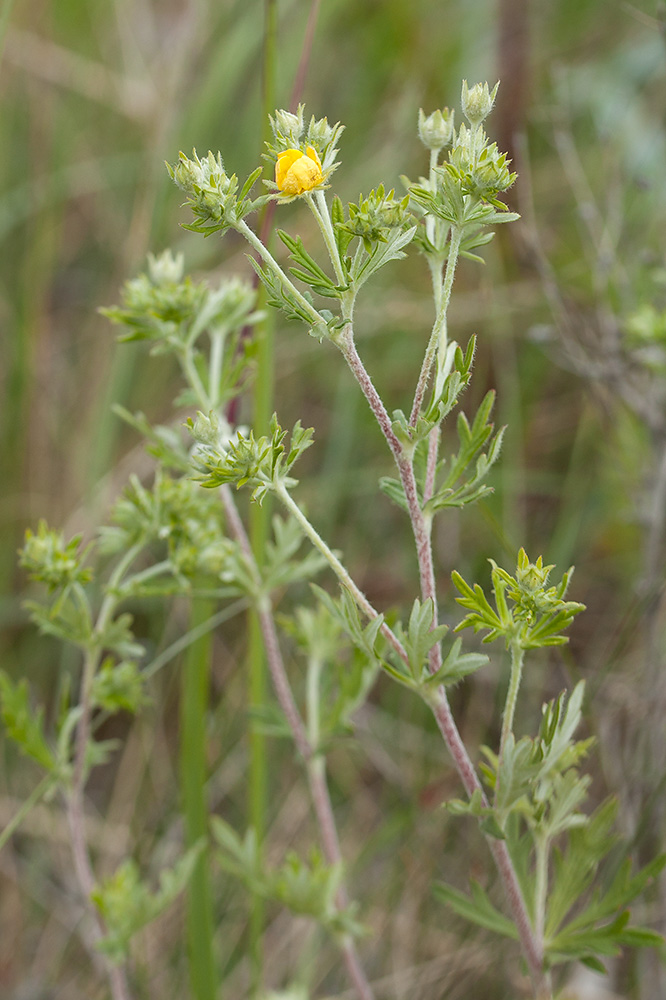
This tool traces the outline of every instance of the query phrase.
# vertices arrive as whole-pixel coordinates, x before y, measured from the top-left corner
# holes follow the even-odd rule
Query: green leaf
[[[440,901],[451,907],[456,913],[472,923],[514,940],[518,940],[518,932],[513,922],[504,916],[494,907],[481,887],[477,882],[471,880],[472,898],[444,883],[437,883],[433,888],[434,895]]]
[[[382,492],[407,513],[409,512],[409,507],[405,496],[404,489],[400,481],[389,477],[382,477],[379,481],[379,486]]]
[[[133,860],[124,861],[112,876],[97,885],[91,894],[91,898],[102,916],[107,929],[105,936],[97,943],[97,947],[114,962],[119,963],[126,959],[131,941],[135,934],[167,909],[188,883],[204,844],[200,841],[179,859],[171,869],[165,869],[160,873],[158,889],[154,891],[140,878],[138,866]]]
[[[4,671],[0,671],[0,703],[3,722],[10,738],[19,746],[20,750],[50,773],[56,769],[56,759],[46,740],[43,725],[43,709],[36,710],[31,706],[27,679],[14,683]]]
[[[462,641],[459,637],[454,641],[439,670],[427,679],[428,684],[438,685],[442,684],[446,686],[455,684],[468,675],[474,672],[487,663],[489,659],[487,655],[474,653],[465,654],[461,653]]]
[[[393,260],[401,259],[406,255],[403,250],[412,240],[416,232],[416,227],[412,227],[406,231],[398,230],[393,231],[386,241],[378,243],[369,254],[365,255],[363,259],[356,255],[353,262],[350,276],[357,290],[374,274],[383,266]]]
[[[427,660],[431,649],[439,643],[448,630],[448,626],[435,624],[435,607],[432,598],[422,603],[417,597],[413,604],[408,625],[406,632],[400,624],[395,629],[408,655],[410,671],[414,680],[418,681],[422,678],[424,667],[427,673]]]

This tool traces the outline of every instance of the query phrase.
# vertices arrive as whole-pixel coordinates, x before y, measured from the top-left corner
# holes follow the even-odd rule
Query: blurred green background
[[[446,620],[456,618],[448,580],[452,568],[487,584],[489,556],[511,569],[519,545],[562,570],[576,563],[572,597],[589,606],[573,628],[571,644],[528,669],[521,725],[534,728],[540,702],[580,677],[588,679],[590,728],[598,737],[594,798],[618,794],[624,831],[645,861],[664,840],[666,677],[663,606],[666,488],[666,260],[666,51],[662,3],[606,0],[412,0],[322,2],[303,94],[307,112],[346,123],[335,189],[347,201],[381,183],[401,191],[400,174],[416,178],[428,165],[415,133],[418,107],[458,106],[461,79],[501,81],[499,100],[487,130],[512,156],[519,175],[510,203],[523,217],[485,250],[486,266],[464,262],[455,287],[449,328],[459,342],[478,334],[477,374],[464,404],[469,413],[490,386],[498,389],[497,420],[509,425],[492,498],[476,508],[441,518],[435,553]],[[96,307],[115,303],[121,283],[143,266],[147,251],[183,250],[188,270],[198,274],[250,273],[243,244],[231,235],[204,240],[179,228],[186,216],[162,163],[182,150],[221,150],[228,171],[244,176],[260,162],[263,3],[159,0],[4,0],[0,76],[0,650],[3,670],[27,676],[53,713],[61,677],[76,668],[75,657],[36,635],[21,606],[27,588],[15,560],[25,529],[41,518],[89,537],[132,471],[148,476],[151,461],[110,409],[113,402],[167,420],[177,379],[169,360],[149,358],[132,344],[119,347]],[[382,681],[359,722],[357,740],[332,754],[331,769],[346,854],[355,860],[354,883],[374,934],[366,948],[370,975],[384,983],[382,997],[438,998],[503,997],[518,988],[512,962],[481,934],[460,928],[428,895],[430,879],[487,865],[483,845],[436,807],[458,784],[423,711]],[[317,430],[299,491],[314,520],[380,608],[399,607],[415,589],[416,571],[403,514],[377,495],[377,478],[389,471],[389,456],[339,355],[295,327],[278,327],[274,394],[282,424],[301,418]],[[15,1000],[104,996],[72,935],[78,918],[68,867],[66,833],[53,802],[36,810],[0,858],[0,993]],[[98,815],[93,836],[102,874],[130,850],[141,860],[168,855],[179,809],[174,771],[177,684],[173,665],[156,680],[153,708],[138,720],[115,723],[124,746],[89,790]],[[427,270],[416,253],[372,284],[359,310],[359,348],[389,408],[408,407],[433,317]],[[237,623],[216,638],[215,715],[211,720],[212,803],[243,825],[245,774],[243,632]],[[148,930],[140,956],[143,996],[167,998],[186,995],[179,913]],[[496,742],[505,664],[499,659],[455,694],[456,708],[468,746]],[[299,844],[308,804],[289,750],[280,749],[285,763],[272,774],[271,843]],[[245,995],[241,949],[246,917],[243,893],[220,880],[218,949],[235,998]],[[278,3],[277,102],[288,106],[311,5],[287,0]],[[271,986],[282,986],[299,966],[299,932],[285,915],[270,915]],[[666,987],[656,961],[621,961],[613,972],[617,995],[654,1000]],[[0,827],[38,780],[10,747],[2,748]],[[157,606],[139,612],[151,648],[160,649],[179,622]],[[296,203],[281,210],[278,224],[316,240],[311,219]],[[334,951],[317,953],[317,978],[332,997],[340,991]],[[664,898],[655,893],[642,920],[665,930]]]

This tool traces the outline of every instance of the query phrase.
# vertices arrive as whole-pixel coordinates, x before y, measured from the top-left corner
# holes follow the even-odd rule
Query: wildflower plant
[[[151,485],[132,479],[94,543],[85,548],[43,525],[27,536],[21,560],[29,573],[48,587],[48,599],[29,607],[40,629],[83,650],[81,686],[52,732],[30,708],[28,687],[0,674],[2,712],[7,731],[46,773],[50,789],[62,792],[73,834],[73,853],[80,889],[90,903],[96,945],[103,955],[114,1000],[132,996],[127,970],[130,938],[186,885],[208,844],[192,844],[152,891],[131,859],[106,881],[94,878],[83,823],[84,789],[89,772],[115,749],[94,739],[94,711],[140,711],[146,697],[145,648],[123,603],[179,594],[253,606],[258,614],[276,700],[263,719],[270,731],[291,738],[303,763],[319,837],[306,859],[293,852],[276,865],[268,865],[252,828],[240,832],[217,816],[211,824],[213,850],[221,870],[239,879],[251,893],[315,920],[338,944],[354,994],[368,1000],[375,995],[364,962],[363,901],[351,899],[327,779],[327,752],[352,724],[380,671],[424,701],[434,718],[466,796],[446,803],[449,812],[477,821],[504,890],[503,903],[473,880],[470,894],[442,883],[433,888],[437,898],[462,917],[513,941],[530,977],[525,996],[554,997],[553,968],[578,959],[603,972],[603,959],[627,946],[660,946],[658,934],[631,923],[629,906],[666,863],[664,855],[636,873],[613,833],[614,803],[585,812],[590,778],[582,768],[593,741],[577,738],[583,713],[584,683],[545,706],[537,736],[517,736],[513,724],[527,654],[567,642],[566,632],[583,605],[568,598],[572,569],[551,584],[552,567],[520,550],[514,571],[491,562],[491,593],[453,573],[463,615],[452,633],[443,622],[431,541],[435,518],[472,505],[490,491],[488,476],[500,454],[503,432],[491,422],[495,394],[489,391],[473,415],[459,409],[472,374],[476,341],[461,345],[449,337],[448,312],[458,259],[482,260],[476,252],[492,239],[496,226],[517,219],[501,199],[517,177],[483,128],[498,89],[463,83],[461,125],[448,108],[418,116],[418,135],[429,152],[429,171],[399,197],[381,185],[347,206],[331,190],[342,125],[277,110],[266,155],[275,172],[265,194],[253,195],[261,167],[242,184],[224,169],[221,153],[181,158],[168,169],[193,216],[186,228],[206,236],[232,228],[247,241],[270,305],[340,352],[371,409],[395,467],[378,485],[410,520],[420,589],[403,613],[374,607],[299,503],[298,462],[315,439],[300,422],[285,430],[276,413],[261,435],[231,423],[229,403],[253,374],[249,332],[260,317],[251,286],[234,278],[213,289],[184,276],[182,258],[151,256],[147,272],[125,284],[121,305],[103,312],[123,330],[120,340],[148,340],[153,353],[172,353],[185,381],[178,412],[171,425],[152,427],[142,414],[119,413],[144,436],[158,466]],[[377,271],[413,250],[421,252],[431,275],[435,314],[410,404],[389,414],[356,347],[355,308],[358,296]],[[485,748],[478,768],[464,744],[449,704],[449,689],[486,665],[489,658],[454,633],[471,628],[511,657],[499,748]],[[303,200],[319,229],[324,252],[279,229],[283,250],[274,256],[247,220],[270,200],[282,203]],[[244,488],[259,505],[272,495],[281,508],[262,564],[252,552],[235,495]],[[276,615],[276,602],[286,587],[319,575],[311,605]],[[285,666],[281,633],[294,641],[305,661],[304,694],[294,689]],[[456,410],[457,447],[441,455],[441,428]],[[612,861],[599,880],[600,865]]]

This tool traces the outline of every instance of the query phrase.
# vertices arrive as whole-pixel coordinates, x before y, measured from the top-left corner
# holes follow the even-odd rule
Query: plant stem
[[[179,355],[182,369],[186,379],[196,394],[199,404],[206,414],[213,408],[211,398],[205,388],[197,370],[192,353],[191,349],[188,345]]]
[[[66,797],[66,810],[74,868],[79,888],[92,915],[92,948],[105,934],[104,922],[91,903],[91,896],[96,883],[89,856],[86,838],[83,793],[86,771],[85,762],[90,732],[91,698],[92,683],[102,654],[97,649],[90,649],[86,655],[81,684],[80,702],[81,712],[76,732],[73,775],[71,787]],[[104,956],[98,960],[104,970],[110,986],[112,1000],[130,1000],[124,970]],[[97,960],[97,952],[93,950],[93,954]]]
[[[301,307],[311,318],[314,326],[323,323],[322,317],[307,299],[302,294],[289,278],[267,248],[244,221],[241,220],[235,224],[237,230],[248,241],[298,302]]]
[[[485,837],[499,872],[534,987],[542,991],[548,987],[548,980],[543,971],[543,939],[537,936],[532,926],[514,866],[505,842],[490,836]],[[444,688],[440,688],[431,707],[441,732],[469,798],[477,791],[481,793],[482,805],[489,806],[488,801],[453,718]],[[538,994],[545,998],[548,994]]]
[[[248,773],[247,808],[249,825],[255,830],[259,854],[262,859],[267,826],[268,796],[268,765],[266,739],[255,714],[263,709],[267,700],[267,667],[261,628],[255,608],[251,606],[248,612],[247,687],[247,705],[249,712],[248,737]],[[270,419],[273,402],[274,360],[274,312],[265,308],[267,296],[264,286],[259,283],[257,307],[264,312],[264,318],[255,328],[256,358],[256,378],[252,394],[253,412],[253,428],[256,434],[262,434]],[[262,57],[262,141],[270,138],[269,115],[274,111],[276,82],[278,13],[277,0],[264,0],[263,23],[264,39]],[[265,928],[265,902],[258,893],[252,893],[250,902],[249,945],[251,980],[254,993],[260,993],[263,983],[263,939]],[[251,505],[249,522],[250,543],[255,561],[263,565],[270,515],[270,497],[265,505]],[[264,206],[259,223],[263,243],[270,244],[272,228],[271,204]]]
[[[277,483],[275,489],[277,495],[299,524],[303,532],[313,545],[325,558],[344,587],[349,591],[359,607],[369,619],[373,620],[379,617],[379,613],[368,600],[345,568],[300,509],[282,483]],[[385,622],[380,629],[382,633],[405,663],[410,663],[407,654],[397,637]]]
[[[361,387],[393,454],[402,481],[415,540],[423,600],[432,599],[434,608],[438,608],[433,564],[429,521],[425,519],[418,498],[411,460],[406,457],[392,429],[387,412],[354,346],[351,328],[345,337],[341,338],[339,345]],[[534,986],[542,990],[549,988],[542,969],[543,959],[543,943],[535,937],[514,866],[504,842],[487,836],[488,844],[500,874]],[[452,715],[445,689],[440,687],[435,698],[430,705],[468,795],[480,790],[485,805],[487,800]],[[442,310],[445,319],[460,241],[460,232],[453,236],[443,296]],[[441,664],[441,648],[438,642],[430,651],[429,666],[431,673],[435,673]],[[298,506],[289,498],[294,507]]]
[[[90,898],[96,883],[88,851],[85,828],[84,789],[86,778],[86,759],[90,737],[92,704],[91,699],[93,681],[101,658],[100,640],[116,606],[123,576],[141,549],[141,544],[136,544],[125,553],[116,566],[107,584],[107,592],[101,606],[90,645],[85,654],[79,698],[81,712],[75,733],[74,758],[71,785],[66,795],[66,811],[75,873],[80,890],[92,915],[92,930],[93,944],[105,934],[105,926],[103,920],[92,904]],[[124,970],[95,952],[95,957],[105,971],[111,990],[112,1000],[130,1000]]]
[[[548,870],[549,838],[543,834],[536,834],[535,841],[536,864],[535,869],[535,918],[534,925],[536,938],[543,942],[544,935],[546,908],[548,884]]]
[[[225,340],[227,330],[223,327],[213,328],[209,333],[211,346],[210,350],[209,373],[209,390],[208,394],[211,404],[211,409],[217,409],[220,404],[219,396]]]
[[[319,710],[320,698],[320,681],[323,664],[320,656],[312,656],[308,657],[306,684],[306,721],[308,738],[311,745],[316,752],[318,748],[320,739],[320,714]]]
[[[513,724],[516,705],[522,674],[524,658],[524,650],[519,644],[511,642],[511,665],[510,680],[503,715],[499,755],[499,759],[501,763],[507,738],[513,730]]]
[[[419,415],[436,355],[438,359],[438,372],[443,367],[447,344],[447,316],[456,268],[459,255],[462,232],[461,228],[457,226],[452,226],[445,278],[442,289],[439,307],[424,357],[416,388],[410,418],[410,425],[415,425]]]
[[[186,847],[190,847],[207,836],[208,822],[208,807],[206,793],[207,767],[207,736],[206,715],[208,706],[212,643],[212,632],[206,631],[191,644],[181,674],[180,779],[182,794]],[[210,857],[207,848],[198,857],[187,891],[187,931],[190,981],[193,1000],[215,1000],[217,992],[217,977],[213,952],[214,927],[211,888]],[[191,628],[196,629],[208,621],[212,613],[211,601],[194,598],[191,610]]]
[[[318,224],[339,284],[343,286],[347,284],[347,278],[342,266],[325,196],[323,190],[316,190],[314,194],[314,200],[311,195],[307,197],[308,203]]]
[[[420,504],[411,458],[406,455],[392,428],[390,419],[386,410],[355,347],[351,326],[347,327],[338,344],[365,396],[389,445],[398,469],[405,494],[417,552],[422,595],[424,600],[432,598],[436,608],[436,590],[430,533],[431,525],[430,519],[425,517]],[[430,667],[433,674],[441,665],[441,649],[438,642],[430,650]]]
[[[56,782],[52,774],[47,774],[32,791],[18,809],[14,815],[0,833],[0,851],[2,850],[13,834],[33,808],[54,786]]]

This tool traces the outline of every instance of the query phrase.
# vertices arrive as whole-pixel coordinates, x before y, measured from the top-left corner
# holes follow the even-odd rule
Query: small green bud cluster
[[[184,273],[184,255],[180,253],[174,256],[169,248],[157,256],[148,252],[148,272],[151,282],[156,286],[177,284],[181,283]]]
[[[169,560],[179,573],[189,577],[201,573],[214,574],[222,570],[228,545],[224,533],[220,507],[211,495],[204,492],[188,478],[173,478],[159,469],[151,489],[144,487],[136,476],[132,477],[129,485],[113,510],[111,525],[102,529],[102,549],[110,553],[121,552],[136,544],[166,547]]]
[[[251,431],[248,435],[241,429],[221,447],[211,442],[215,431],[215,416],[198,413],[195,421],[188,420],[188,425],[198,444],[192,452],[192,461],[199,481],[203,486],[215,488],[227,483],[235,484],[237,488],[247,485],[254,488],[252,499],[261,502],[266,493],[280,484],[290,488],[298,482],[287,475],[297,458],[312,444],[313,429],[304,429],[298,420],[293,429],[289,449],[286,445],[287,432],[281,428],[274,413],[270,426],[270,435],[256,439]]]
[[[369,253],[374,243],[387,241],[392,231],[404,231],[414,224],[414,217],[409,211],[409,194],[399,201],[394,198],[394,190],[386,194],[383,184],[371,192],[367,197],[357,203],[350,203],[348,207],[349,215],[348,221],[336,227],[355,237],[361,237],[366,249]]]
[[[197,222],[188,228],[207,233],[218,231],[233,225],[237,218],[237,199],[238,181],[236,175],[228,176],[225,171],[220,152],[215,155],[210,151],[204,159],[200,160],[195,149],[191,160],[184,153],[180,152],[178,163],[174,166],[166,164],[168,172],[178,187],[186,193],[187,197],[186,203],[192,210]]]
[[[68,587],[75,583],[82,584],[89,582],[92,577],[92,571],[82,565],[86,552],[80,550],[81,536],[76,536],[66,543],[63,534],[48,527],[46,521],[40,520],[36,534],[27,529],[24,546],[20,552],[20,565],[24,567],[32,578],[46,584],[50,590]]]
[[[157,257],[148,255],[148,273],[143,273],[125,283],[122,292],[122,307],[103,308],[99,311],[113,322],[127,328],[127,332],[119,336],[122,341],[146,339],[170,341],[178,335],[181,326],[190,322],[200,311],[208,295],[208,289],[204,283],[195,283],[188,277],[183,280],[183,263],[181,254],[175,259],[169,250]]]
[[[298,147],[304,130],[304,104],[299,104],[295,114],[285,110],[276,110],[275,117],[268,116],[278,150],[279,151]]]
[[[426,252],[440,255],[446,251],[449,226],[455,226],[460,230],[462,255],[481,261],[472,251],[490,241],[492,233],[483,231],[488,226],[517,219],[497,197],[514,183],[516,175],[509,170],[510,161],[505,153],[500,153],[495,143],[490,143],[481,123],[493,108],[498,84],[490,91],[487,84],[478,84],[470,89],[464,82],[462,98],[463,110],[470,124],[462,123],[456,133],[453,127],[453,112],[446,109],[426,117],[422,110],[419,115],[419,135],[423,143],[435,154],[445,145],[449,146],[448,157],[439,165],[432,156],[429,177],[409,186],[410,195],[414,203],[427,212],[424,230],[416,238]]]
[[[572,567],[564,574],[560,583],[553,587],[547,587],[548,578],[553,566],[544,566],[540,556],[535,563],[531,563],[522,548],[518,555],[518,562],[515,578],[491,560],[495,610],[491,606],[479,584],[470,587],[456,571],[452,575],[454,584],[462,596],[455,600],[469,612],[455,630],[473,627],[475,631],[489,630],[483,641],[488,643],[502,636],[508,645],[513,643],[523,649],[564,644],[568,639],[560,633],[572,623],[573,617],[585,609],[583,604],[564,600],[573,569]]]
[[[509,160],[506,153],[499,153],[496,143],[490,144],[483,128],[469,129],[462,122],[449,155],[449,162],[445,165],[461,183],[463,192],[477,198],[493,201],[499,193],[506,191],[514,182],[517,175],[509,170]]]
[[[437,152],[450,144],[454,134],[454,111],[445,108],[441,110],[436,110],[426,117],[422,109],[419,110],[418,127],[419,138],[424,145],[433,152]]]

